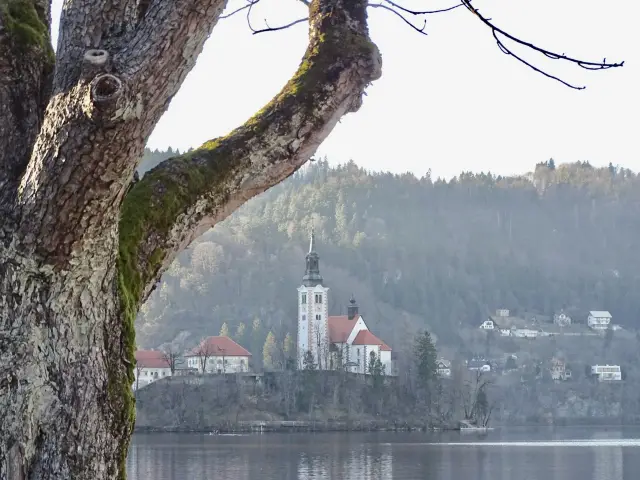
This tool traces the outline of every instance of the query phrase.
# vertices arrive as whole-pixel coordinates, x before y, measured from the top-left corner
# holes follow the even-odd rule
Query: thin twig
[[[570,88],[578,90],[582,90],[586,88],[585,86],[576,86],[569,83],[555,76],[544,71],[528,62],[505,47],[504,45],[497,36],[497,32],[494,31],[493,34],[498,46],[502,52],[508,55],[513,57],[519,61],[533,70],[549,78],[557,81],[565,85]]]
[[[498,46],[502,52],[513,57],[535,71],[547,77],[555,80],[573,89],[581,90],[586,87],[578,87],[569,83],[534,66],[516,54],[507,47],[503,43],[498,36],[498,34],[520,45],[542,54],[548,58],[555,60],[562,60],[573,63],[586,70],[604,70],[612,68],[622,67],[625,62],[615,63],[607,63],[606,58],[601,62],[594,62],[586,61],[570,57],[564,54],[559,54],[539,47],[529,42],[520,39],[497,27],[487,18],[482,15],[476,8],[471,5],[471,0],[461,0],[465,7],[476,16],[487,26],[491,29]]]
[[[423,26],[419,28],[401,14],[401,13],[386,5],[378,3],[369,3],[368,6],[374,8],[381,8],[391,12],[400,18],[408,25],[417,32],[427,36],[427,34],[424,30],[426,27],[426,20],[423,20]]]
[[[301,18],[284,25],[276,27],[270,27],[265,18],[265,25],[267,25],[267,28],[255,30],[252,30],[253,34],[257,34],[266,32],[270,32],[282,30],[286,29],[300,23],[308,21],[308,17],[304,17],[306,18]]]
[[[248,4],[236,9],[228,14],[222,15],[218,19],[223,19],[228,18],[246,9],[251,8],[254,3],[257,3],[261,0],[248,0]]]
[[[456,8],[464,6],[463,2],[450,7],[442,9],[427,11],[416,11],[408,9],[390,0],[382,0],[394,7],[399,9],[406,13],[414,15],[425,15],[439,13],[447,12],[456,9]]]

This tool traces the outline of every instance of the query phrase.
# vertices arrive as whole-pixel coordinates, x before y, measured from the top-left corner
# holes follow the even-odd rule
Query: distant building
[[[249,363],[252,356],[250,352],[227,336],[210,336],[204,340],[197,346],[185,355],[188,369],[195,369],[200,373],[237,373],[249,371]]]
[[[319,267],[319,256],[315,249],[315,236],[312,230],[309,251],[306,256],[306,268],[302,283],[298,289],[298,358],[299,368],[304,368],[305,357],[310,352],[316,368],[323,370],[343,369],[355,373],[368,374],[372,359],[379,359],[383,366],[386,375],[394,375],[391,357],[392,350],[387,344],[372,333],[366,324],[353,295],[347,307],[347,315],[328,316],[329,288],[324,286]]]
[[[171,370],[170,365],[163,352],[155,350],[139,350],[135,352],[136,364],[134,368],[134,382],[132,386],[134,390],[141,388],[159,379],[166,377],[171,376]]]
[[[485,360],[479,359],[473,359],[467,362],[467,366],[468,370],[472,371],[489,372],[491,371],[491,366],[489,362]]]
[[[518,338],[537,338],[539,331],[527,328],[516,328],[512,330],[511,335]]]
[[[508,317],[510,316],[510,312],[509,309],[497,309],[496,312],[496,316],[499,317]]]
[[[439,359],[437,362],[437,373],[440,377],[444,378],[448,378],[451,377],[451,362],[443,359]]]
[[[481,324],[479,328],[481,329],[488,330],[494,330],[495,326],[493,320],[487,319],[489,320],[486,320]]]
[[[608,329],[612,316],[608,311],[590,311],[588,317],[587,322],[588,326],[594,330],[604,330]]]
[[[618,381],[622,380],[621,369],[619,365],[593,365],[591,368],[591,374],[598,377],[598,381]]]
[[[559,313],[554,315],[554,324],[563,327],[571,325],[572,321],[571,317],[562,312]]]

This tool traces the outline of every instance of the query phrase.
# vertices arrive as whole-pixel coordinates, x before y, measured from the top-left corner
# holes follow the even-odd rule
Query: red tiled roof
[[[385,351],[391,351],[391,348],[389,347],[371,332],[367,330],[360,330],[356,336],[353,342],[354,345],[380,345],[380,350]]]
[[[163,351],[151,350],[139,350],[135,352],[136,365],[140,368],[170,368],[169,362],[165,359]]]
[[[198,356],[202,354],[209,356],[251,356],[250,352],[227,336],[212,336],[205,339],[197,346],[184,356]]]
[[[340,316],[329,316],[328,321],[329,335],[331,343],[346,343],[347,340],[356,323],[360,316],[356,315],[353,320],[349,320],[347,315],[342,315]]]

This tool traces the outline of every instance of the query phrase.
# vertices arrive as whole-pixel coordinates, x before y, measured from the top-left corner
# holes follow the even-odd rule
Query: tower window
[[[301,297],[301,302],[302,304],[306,304],[307,302],[307,294],[305,293],[303,293]]]
[[[316,320],[319,321],[321,320],[321,315],[317,314],[319,315],[316,315]]]
[[[322,302],[322,294],[315,294],[315,303],[317,304],[321,304]]]
[[[302,321],[306,321],[306,315],[303,314],[302,317]]]

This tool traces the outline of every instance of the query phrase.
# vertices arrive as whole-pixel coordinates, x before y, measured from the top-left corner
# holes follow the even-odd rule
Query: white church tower
[[[299,369],[304,367],[303,360],[306,352],[310,351],[317,369],[328,369],[329,348],[328,315],[328,288],[323,286],[323,280],[319,270],[319,257],[315,249],[315,237],[313,229],[311,233],[309,252],[306,256],[306,269],[302,284],[298,289],[298,355]]]

